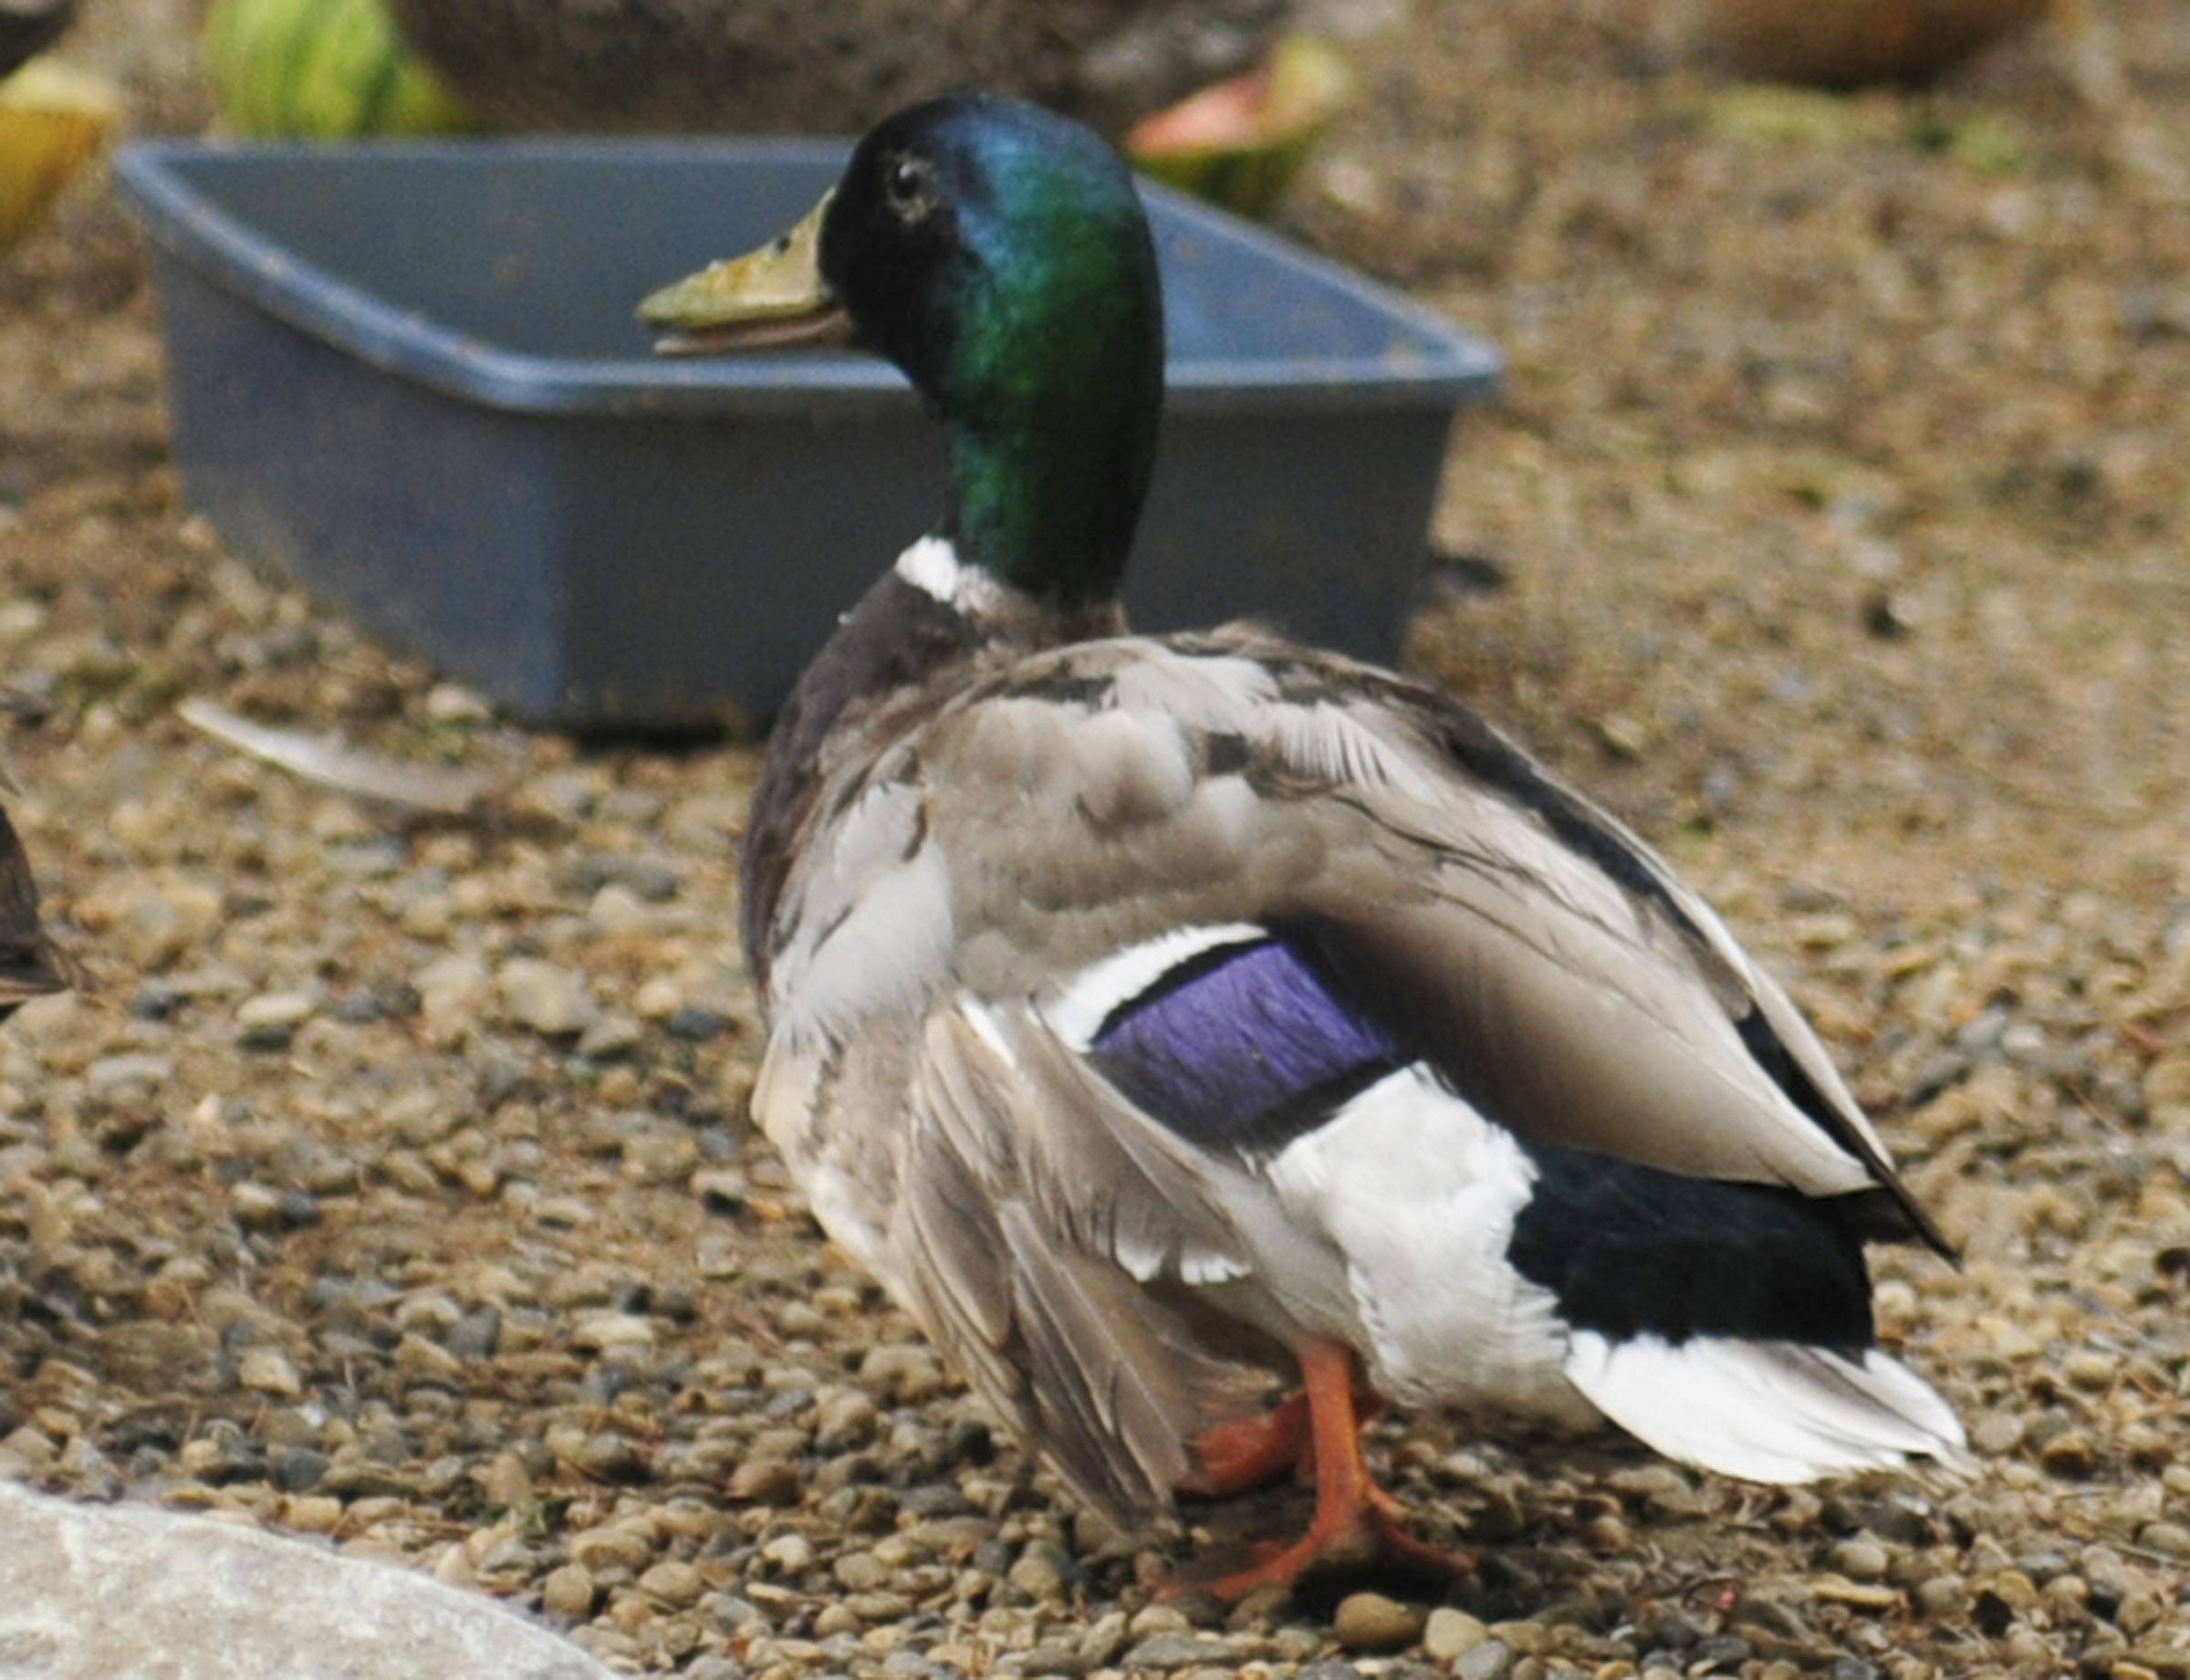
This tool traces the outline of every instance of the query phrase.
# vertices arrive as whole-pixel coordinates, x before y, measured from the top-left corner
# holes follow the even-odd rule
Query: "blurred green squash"
[[[466,112],[429,68],[404,49],[381,0],[217,0],[207,19],[202,45],[217,109],[229,130],[242,137],[335,140],[357,137],[421,135],[461,130],[471,126]]]

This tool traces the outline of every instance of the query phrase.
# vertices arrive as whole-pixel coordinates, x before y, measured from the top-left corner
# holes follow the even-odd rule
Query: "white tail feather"
[[[1966,1462],[1963,1428],[1945,1399],[1907,1368],[1877,1350],[1857,1358],[1796,1343],[1698,1337],[1675,1345],[1651,1336],[1613,1341],[1593,1331],[1574,1335],[1564,1370],[1571,1382],[1611,1420],[1664,1456],[1715,1472],[1765,1483],[1791,1483],[1931,1459],[1957,1469]]]

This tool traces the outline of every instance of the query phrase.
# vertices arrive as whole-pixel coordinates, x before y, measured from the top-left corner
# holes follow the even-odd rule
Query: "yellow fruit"
[[[27,232],[73,173],[99,151],[119,122],[120,102],[111,89],[101,80],[47,57],[32,59],[0,84],[0,251],[4,251]]]
[[[202,46],[218,110],[232,131],[247,138],[344,139],[374,135],[417,135],[462,130],[470,126],[465,113],[425,65],[405,50],[381,0],[217,0],[206,21]]]

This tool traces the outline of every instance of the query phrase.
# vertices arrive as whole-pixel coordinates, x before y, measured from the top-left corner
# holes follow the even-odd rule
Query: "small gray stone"
[[[490,1306],[477,1308],[463,1316],[447,1332],[443,1343],[449,1352],[463,1360],[477,1360],[491,1357],[495,1351],[500,1337],[502,1318],[498,1310]]]
[[[1461,1680],[1507,1680],[1516,1663],[1517,1654],[1500,1640],[1488,1639],[1464,1654],[1454,1666],[1454,1674]]]
[[[272,1477],[275,1484],[281,1491],[293,1494],[306,1492],[317,1487],[326,1475],[329,1461],[326,1454],[307,1446],[296,1445],[283,1450],[273,1463]]]
[[[662,1023],[664,1030],[672,1036],[690,1042],[702,1043],[713,1040],[727,1030],[731,1023],[729,1017],[718,1011],[694,1006],[685,1006],[672,1012]]]
[[[1235,1654],[1217,1640],[1185,1633],[1167,1633],[1152,1635],[1132,1647],[1121,1659],[1126,1669],[1163,1673],[1205,1664],[1227,1664]]]

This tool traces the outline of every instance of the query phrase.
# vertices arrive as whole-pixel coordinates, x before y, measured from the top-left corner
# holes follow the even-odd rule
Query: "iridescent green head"
[[[889,119],[860,141],[841,180],[805,224],[747,257],[717,266],[647,299],[641,317],[671,333],[665,350],[730,350],[850,332],[903,369],[934,410],[944,430],[951,478],[947,526],[960,558],[1058,605],[1080,606],[1114,594],[1146,488],[1162,400],[1163,338],[1159,278],[1146,220],[1126,167],[1105,143],[1081,127],[1024,103],[967,95],[915,106]]]

